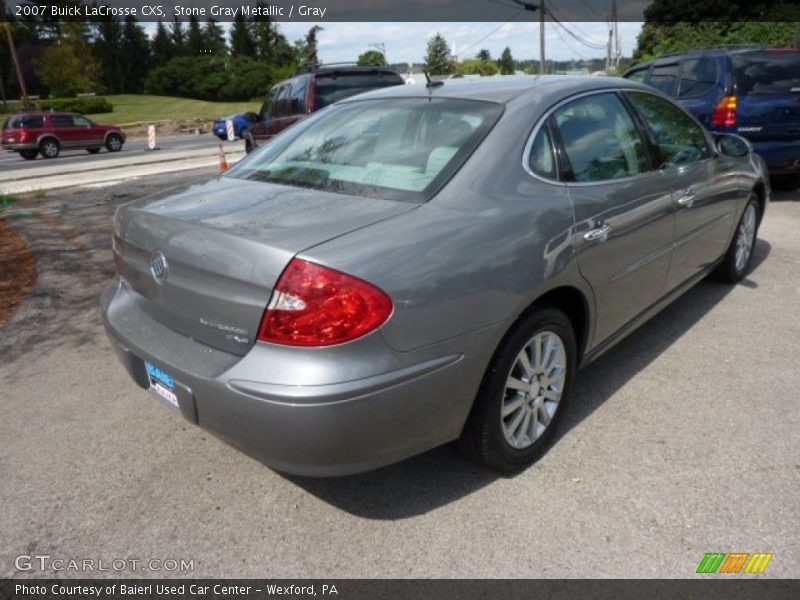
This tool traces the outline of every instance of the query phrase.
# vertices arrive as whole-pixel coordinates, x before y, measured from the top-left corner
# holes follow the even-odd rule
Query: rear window
[[[44,128],[44,116],[11,116],[5,122],[4,129],[35,128]]]
[[[398,75],[394,73],[379,72],[353,73],[324,73],[316,75],[315,81],[316,87],[316,99],[315,108],[320,109],[348,97],[371,90],[403,84],[404,80]]]
[[[752,94],[759,95],[788,94],[794,92],[800,92],[800,52],[790,51],[786,52],[778,51],[734,55],[733,60],[738,92],[742,95]]]
[[[384,99],[347,103],[314,116],[289,130],[231,169],[227,176],[379,198],[421,202],[427,200],[460,167],[502,114],[502,105],[483,101],[414,98],[410,99]]]

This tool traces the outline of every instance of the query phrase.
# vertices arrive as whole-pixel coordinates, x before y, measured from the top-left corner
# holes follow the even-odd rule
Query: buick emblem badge
[[[156,283],[160,285],[166,281],[168,274],[168,264],[165,256],[160,251],[156,251],[152,254],[150,268],[152,276]]]

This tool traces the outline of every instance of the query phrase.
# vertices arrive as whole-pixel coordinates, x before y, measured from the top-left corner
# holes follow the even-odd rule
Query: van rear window
[[[315,108],[320,109],[348,97],[371,90],[404,84],[404,80],[398,74],[379,72],[353,73],[338,73],[334,72],[317,74],[315,79],[317,99]]]
[[[796,93],[800,93],[800,51],[764,51],[764,52],[741,54],[733,57],[738,92],[742,95],[770,95]]]
[[[7,119],[4,125],[4,129],[35,128],[44,128],[44,116],[12,116]]]

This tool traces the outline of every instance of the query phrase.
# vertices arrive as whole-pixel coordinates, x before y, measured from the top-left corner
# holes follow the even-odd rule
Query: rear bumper
[[[2,144],[3,148],[8,151],[17,152],[23,150],[31,150],[38,149],[38,144],[34,141],[35,142],[16,143],[6,144]]]
[[[770,142],[752,142],[753,148],[764,160],[771,175],[800,174],[800,140],[795,140],[791,141],[779,142],[774,141]]]
[[[131,376],[142,388],[150,385],[143,361],[149,361],[175,378],[181,415],[278,471],[307,476],[336,476],[366,471],[407,458],[457,438],[464,424],[489,356],[490,341],[503,332],[485,329],[466,338],[403,358],[404,365],[369,376],[311,385],[300,379],[293,384],[253,380],[254,364],[267,379],[270,374],[297,370],[297,356],[282,369],[285,349],[258,343],[246,356],[240,357],[215,350],[164,327],[137,308],[124,284],[114,284],[105,291],[102,302],[104,323],[114,349]],[[315,371],[325,371],[322,361],[315,365],[312,351],[305,350],[308,360],[302,366],[309,381]],[[343,375],[349,366],[347,356],[341,358]],[[387,364],[384,359],[376,356],[375,365]],[[386,352],[393,352],[380,340]]]

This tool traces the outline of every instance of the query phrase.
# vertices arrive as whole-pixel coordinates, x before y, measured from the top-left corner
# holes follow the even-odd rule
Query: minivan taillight
[[[731,127],[736,125],[737,117],[737,96],[725,96],[719,102],[714,111],[712,123],[714,127]]]
[[[293,346],[325,346],[343,343],[359,338],[375,330],[385,323],[392,314],[393,306],[390,297],[378,288],[362,280],[332,269],[302,259],[293,259],[280,277],[263,318],[258,337],[260,341]]]

